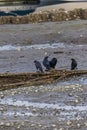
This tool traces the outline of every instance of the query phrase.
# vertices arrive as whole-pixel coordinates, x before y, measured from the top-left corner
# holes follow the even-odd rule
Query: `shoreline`
[[[71,58],[75,58],[78,64],[78,71],[83,69],[87,71],[87,20],[83,20],[75,19],[76,20],[68,21],[44,22],[37,23],[23,24],[18,24],[18,20],[16,24],[10,24],[0,25],[0,68],[1,78],[7,87],[7,82],[13,84],[16,80],[20,86],[21,80],[21,76],[24,82],[28,81],[29,77],[26,73],[31,72],[37,72],[33,61],[38,60],[41,64],[44,71],[45,69],[42,63],[43,59],[46,55],[49,55],[49,62],[53,57],[57,58],[58,62],[55,69],[64,69],[70,70],[71,66]],[[19,86],[15,89],[11,89],[0,92],[0,130],[13,130],[11,129],[20,130],[67,130],[73,130],[77,129],[82,130],[87,130],[87,74],[79,77],[75,76],[71,79],[66,80],[66,78],[62,81],[53,84],[36,86],[36,85],[29,86],[28,84],[21,87]],[[18,73],[25,73],[25,75],[26,76],[19,75],[18,81],[17,79]],[[10,79],[7,75],[15,73],[17,75],[10,75]],[[31,82],[34,83],[34,82],[31,76]],[[1,83],[2,88],[4,88],[3,84]],[[25,17],[23,17],[23,20],[26,20]],[[6,79],[2,77],[7,76]],[[41,82],[41,75],[40,80]],[[37,83],[37,76],[36,81]],[[5,74],[2,73],[6,73],[6,75]],[[9,88],[9,83],[8,86]]]
[[[36,23],[51,22],[66,21],[76,20],[78,19],[87,20],[87,8],[85,2],[78,2],[80,3],[76,2],[78,3],[74,2],[76,3],[69,3],[61,4],[46,6],[42,7],[38,7],[35,12],[31,13],[27,15],[21,16],[1,16],[0,18],[0,22],[1,26],[3,24],[25,24]]]
[[[55,57],[58,59],[58,63],[56,67],[56,69],[70,69],[70,64],[71,60],[70,60],[72,57],[76,59],[78,63],[79,64],[78,69],[83,69],[87,70],[87,56],[86,58],[87,52],[87,35],[86,37],[87,32],[86,27],[87,29],[87,20],[74,20],[76,21],[58,22],[50,22],[35,24],[25,24],[11,25],[13,24],[5,25],[1,25],[0,28],[0,37],[1,37],[0,41],[0,45],[3,49],[4,50],[0,51],[0,72],[31,72],[36,71],[33,61],[36,60],[40,61],[42,64],[42,61],[46,53],[51,56],[49,60],[53,57]],[[36,45],[37,43],[37,47]]]

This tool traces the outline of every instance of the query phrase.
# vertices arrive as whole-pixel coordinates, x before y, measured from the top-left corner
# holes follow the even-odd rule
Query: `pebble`
[[[25,108],[28,110],[31,108],[27,107]]]
[[[68,96],[72,97],[73,95],[73,93],[69,93]]]
[[[83,37],[82,33],[80,36],[81,37]]]
[[[8,122],[4,125],[9,126],[10,126],[12,125]]]
[[[16,94],[13,93],[10,95],[14,96]]]
[[[19,47],[17,49],[19,52],[23,49]]]
[[[39,90],[35,90],[36,94],[38,91]]]
[[[32,112],[34,113],[38,110],[35,109],[33,109]]]
[[[50,125],[53,127],[56,127],[56,125],[54,124]]]
[[[41,129],[46,130],[48,126],[45,125],[45,126]]]
[[[79,124],[77,124],[77,126],[79,129],[81,125]]]
[[[87,122],[84,123],[87,128]]]
[[[36,124],[31,124],[31,127],[34,127],[35,125]]]
[[[71,87],[69,86],[64,87],[67,89],[68,89]]]
[[[63,128],[58,129],[61,130],[63,130]]]
[[[75,103],[78,103],[80,101],[77,99],[76,98]]]
[[[0,125],[4,125],[4,122],[0,122]]]
[[[55,130],[59,130],[56,128],[52,129]]]
[[[58,34],[61,34],[61,32],[58,32]]]
[[[67,121],[67,125],[71,125],[73,123],[71,121]]]
[[[42,125],[40,124],[37,125],[40,127],[42,127]]]
[[[45,56],[46,55],[49,53],[45,52]]]
[[[4,97],[3,93],[0,97],[2,100]]]
[[[22,127],[19,125],[18,124],[17,129],[20,129]]]
[[[68,17],[66,20],[67,21],[69,21]]]
[[[26,94],[27,96],[29,92],[27,90]]]

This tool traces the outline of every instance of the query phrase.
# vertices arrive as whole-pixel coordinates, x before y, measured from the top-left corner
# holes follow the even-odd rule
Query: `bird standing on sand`
[[[71,64],[71,70],[73,70],[77,69],[77,61],[76,60],[72,58],[71,61],[72,61]]]
[[[43,73],[43,69],[41,63],[39,61],[35,60],[34,63],[36,67],[36,69],[40,71],[42,73]]]
[[[50,62],[50,67],[54,69],[57,63],[57,59],[56,58],[52,58],[52,60]]]
[[[48,60],[48,56],[46,56],[45,58],[44,56],[43,63],[44,67],[46,67],[46,70],[50,70],[50,62]]]

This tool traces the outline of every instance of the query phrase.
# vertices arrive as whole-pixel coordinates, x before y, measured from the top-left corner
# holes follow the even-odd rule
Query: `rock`
[[[61,130],[63,130],[63,128],[58,129]]]
[[[87,128],[87,122],[84,123]]]
[[[7,122],[5,125],[9,127],[10,126],[11,126],[10,122]]]
[[[71,125],[72,123],[69,119],[67,122],[67,125]]]
[[[68,93],[68,96],[72,97],[73,95],[73,93]]]
[[[4,122],[0,122],[0,126],[4,125]]]
[[[77,99],[75,99],[75,103],[79,103],[79,100]]]
[[[77,126],[79,128],[82,126],[78,123]]]
[[[68,11],[64,10],[66,9],[61,8],[58,10],[59,9],[54,9],[42,11],[32,13],[28,15],[22,16],[15,16],[17,17],[13,16],[4,16],[0,17],[0,24],[17,24],[21,23],[19,24],[34,23],[38,23],[50,21],[65,21],[77,19],[87,19],[87,9],[83,9],[79,8],[81,9],[76,9]]]
[[[54,124],[50,125],[53,127],[56,127],[56,125]]]

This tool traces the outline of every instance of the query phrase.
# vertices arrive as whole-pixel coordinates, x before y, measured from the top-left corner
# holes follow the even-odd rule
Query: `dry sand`
[[[73,3],[69,3],[59,4],[47,6],[37,8],[36,11],[49,10],[54,9],[58,9],[63,8],[68,11],[71,10],[75,9],[76,8],[80,8],[87,9],[87,2],[75,2]]]

